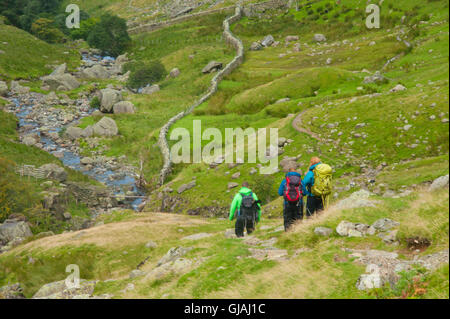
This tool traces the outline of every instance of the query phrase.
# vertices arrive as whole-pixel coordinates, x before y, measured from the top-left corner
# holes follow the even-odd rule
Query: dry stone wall
[[[170,157],[170,151],[167,139],[167,135],[171,126],[178,120],[191,113],[194,109],[212,96],[217,90],[219,82],[223,79],[223,77],[229,74],[243,62],[244,56],[244,48],[241,40],[234,36],[230,30],[230,24],[231,24],[239,20],[242,16],[242,7],[236,6],[234,15],[228,18],[223,21],[223,36],[227,44],[233,46],[236,50],[236,55],[231,62],[226,65],[227,66],[218,72],[211,81],[211,84],[207,92],[197,101],[185,111],[179,113],[173,117],[161,128],[159,138],[159,145],[162,153],[164,164],[162,169],[160,172],[160,185],[163,185],[166,178],[171,172],[172,163]]]

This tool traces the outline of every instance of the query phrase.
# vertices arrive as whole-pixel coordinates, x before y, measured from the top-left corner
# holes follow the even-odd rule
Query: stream
[[[30,93],[14,95],[9,98],[12,103],[7,111],[15,114],[18,119],[18,130],[22,140],[30,136],[36,140],[35,146],[59,158],[65,166],[78,171],[100,182],[110,188],[124,206],[136,210],[143,201],[145,193],[136,186],[137,176],[134,167],[124,164],[122,158],[93,161],[89,166],[83,165],[79,147],[73,142],[61,138],[60,133],[69,126],[76,125],[83,118],[91,115],[94,110],[90,107],[88,98],[80,98],[69,104],[68,111],[47,105],[44,94],[31,92]],[[83,55],[83,60],[92,64],[93,62]],[[105,59],[96,55],[98,61]]]

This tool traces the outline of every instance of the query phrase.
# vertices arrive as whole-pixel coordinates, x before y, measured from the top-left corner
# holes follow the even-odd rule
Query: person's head
[[[245,181],[242,183],[242,187],[244,187],[248,188],[249,187],[249,183],[246,181]]]
[[[318,157],[312,157],[310,161],[310,167],[321,162],[320,158]]]

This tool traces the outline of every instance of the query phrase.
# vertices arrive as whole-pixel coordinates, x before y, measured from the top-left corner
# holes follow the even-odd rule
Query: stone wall
[[[242,7],[236,6],[234,15],[228,18],[223,21],[223,36],[227,44],[230,45],[236,49],[236,55],[231,62],[227,64],[224,68],[217,73],[211,81],[211,84],[207,92],[197,101],[185,111],[179,113],[173,117],[161,128],[159,138],[159,144],[163,157],[164,164],[162,169],[160,172],[160,179],[159,184],[163,185],[166,178],[171,172],[172,163],[170,157],[170,151],[167,140],[167,135],[170,128],[176,121],[191,113],[194,109],[212,96],[217,90],[219,82],[223,79],[223,77],[229,74],[243,62],[244,56],[244,48],[241,40],[234,36],[230,30],[230,24],[231,24],[241,19],[242,15]]]
[[[191,19],[216,13],[227,12],[231,12],[236,6],[230,6],[228,7],[218,8],[185,15],[172,19],[160,22],[156,22],[139,25],[133,25],[129,27],[128,32],[130,34],[137,34],[145,32],[149,32],[153,31],[185,21]],[[253,16],[257,16],[267,10],[273,9],[288,8],[290,5],[291,1],[287,0],[271,0],[263,2],[258,3],[246,4],[243,8],[243,15],[252,17]]]

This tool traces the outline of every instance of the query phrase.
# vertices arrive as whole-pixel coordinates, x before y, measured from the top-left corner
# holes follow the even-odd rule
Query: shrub
[[[163,64],[159,61],[154,61],[147,65],[142,66],[140,69],[135,66],[131,66],[131,73],[127,84],[130,88],[137,89],[153,83],[157,82],[163,78],[167,73],[167,72]]]
[[[33,22],[31,27],[31,31],[34,35],[40,39],[50,43],[59,43],[63,42],[64,38],[64,34],[58,29],[54,25],[54,21],[49,19],[43,18],[39,18]]]
[[[87,41],[90,46],[101,50],[103,54],[107,54],[115,57],[123,53],[128,48],[131,43],[131,40],[128,34],[125,20],[116,16],[107,14],[102,16],[100,20],[92,29],[87,37]]]
[[[99,109],[100,107],[100,99],[96,96],[91,100],[90,105],[91,108]]]

